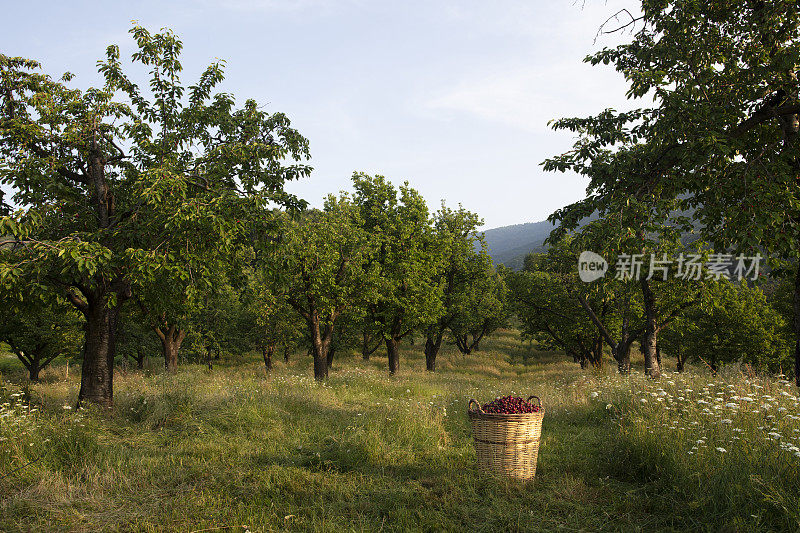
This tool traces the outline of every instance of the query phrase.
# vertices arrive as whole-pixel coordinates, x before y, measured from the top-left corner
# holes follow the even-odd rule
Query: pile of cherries
[[[483,412],[488,413],[513,414],[529,413],[540,412],[540,407],[529,402],[520,397],[506,396],[494,400],[483,405],[482,408]]]

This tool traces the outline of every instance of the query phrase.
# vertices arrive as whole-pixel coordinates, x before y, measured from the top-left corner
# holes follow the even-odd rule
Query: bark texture
[[[85,401],[108,407],[113,406],[113,364],[116,346],[116,327],[119,311],[118,307],[109,307],[104,298],[90,298],[86,306],[86,330],[83,362],[81,372],[81,384],[78,400],[79,404]]]
[[[178,364],[178,353],[186,334],[185,330],[179,328],[174,324],[167,327],[153,327],[161,342],[165,365],[165,370],[170,373],[176,373]]]
[[[266,373],[269,375],[273,367],[272,357],[274,353],[275,346],[271,344],[262,347],[262,353],[264,361]]]
[[[640,281],[643,297],[643,301],[645,312],[645,321],[644,344],[642,348],[645,361],[645,374],[653,378],[659,378],[661,374],[657,351],[658,313],[656,306],[655,296],[647,279],[641,279]]]
[[[429,335],[426,339],[425,348],[424,350],[426,362],[426,370],[432,372],[436,371],[436,359],[442,343],[443,336],[443,332],[440,331],[434,336]]]
[[[390,374],[395,374],[399,369],[399,340],[394,338],[387,338],[385,342],[387,350],[388,361],[388,365]]]
[[[794,308],[794,325],[795,342],[794,365],[795,378],[796,386],[800,387],[800,260],[798,262],[795,281],[793,306]]]

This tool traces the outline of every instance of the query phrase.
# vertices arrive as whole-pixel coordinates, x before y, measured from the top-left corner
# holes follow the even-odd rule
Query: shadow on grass
[[[304,445],[302,449],[257,453],[248,458],[247,470],[278,468],[295,472],[307,483],[291,490],[303,493],[308,500],[336,507],[346,516],[354,511],[374,524],[380,523],[397,528],[427,524],[435,529],[488,531],[573,529],[596,530],[644,530],[666,526],[664,513],[657,517],[647,516],[648,498],[641,485],[614,476],[615,472],[610,468],[614,429],[603,414],[587,407],[568,414],[557,414],[547,417],[544,424],[536,479],[526,484],[477,472],[468,423],[455,423],[446,427],[454,444],[446,451],[428,451],[387,462],[376,457],[368,442],[348,442],[332,437]],[[357,502],[343,501],[338,491],[320,492],[320,486],[327,486],[320,478],[339,485],[344,479],[359,485]],[[343,410],[315,407],[315,416],[307,423],[322,423],[347,415]],[[425,516],[415,513],[421,504],[425,507]]]

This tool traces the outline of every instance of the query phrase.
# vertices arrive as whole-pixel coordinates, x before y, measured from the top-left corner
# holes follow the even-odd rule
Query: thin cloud
[[[620,94],[626,88],[619,74],[579,64],[538,67],[524,67],[504,72],[487,72],[476,78],[459,82],[452,86],[440,90],[425,103],[425,108],[446,118],[453,113],[463,113],[485,120],[537,133],[548,131],[547,121],[564,116],[579,116],[600,111],[608,105],[608,94]]]

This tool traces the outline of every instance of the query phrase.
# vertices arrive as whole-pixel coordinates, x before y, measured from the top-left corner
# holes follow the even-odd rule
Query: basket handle
[[[476,407],[477,408],[473,411],[479,412],[483,412],[479,403],[474,399],[470,399],[468,403],[468,411],[472,411],[472,404],[474,403]]]
[[[538,406],[540,409],[541,411],[542,407],[542,403],[541,400],[538,396],[532,395],[530,396],[529,396],[527,400],[529,401],[534,398],[538,401]]]

